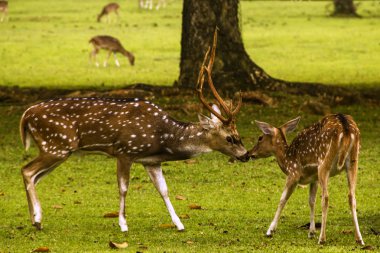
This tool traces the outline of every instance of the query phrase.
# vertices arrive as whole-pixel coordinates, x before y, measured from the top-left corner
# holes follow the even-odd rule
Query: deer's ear
[[[258,121],[255,120],[256,125],[260,128],[263,133],[269,135],[274,135],[275,131],[275,128],[269,124],[264,122]]]
[[[215,116],[215,115],[211,113],[211,118],[214,123],[218,125],[223,123]],[[219,113],[217,114],[221,115],[221,112],[218,106],[214,104],[213,103],[212,107],[216,113]]]
[[[202,114],[198,114],[198,117],[201,125],[204,129],[208,130],[216,128],[220,125],[219,124],[213,121],[214,120]]]
[[[296,118],[289,121],[280,127],[283,131],[285,133],[289,133],[295,130],[301,118],[300,116]]]

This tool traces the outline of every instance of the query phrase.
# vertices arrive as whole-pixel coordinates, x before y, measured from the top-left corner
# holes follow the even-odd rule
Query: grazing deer
[[[304,185],[310,184],[309,196],[310,216],[309,238],[313,238],[315,233],[314,209],[317,190],[319,182],[322,189],[322,217],[321,230],[319,238],[319,244],[325,243],[326,237],[326,226],[328,207],[328,179],[345,170],[347,174],[349,189],[348,198],[355,228],[355,239],[359,244],[364,245],[360,231],[357,217],[355,193],[358,164],[358,160],[360,141],[360,131],[351,116],[340,114],[334,114],[325,117],[320,121],[305,129],[300,133],[297,136],[289,146],[287,145],[286,134],[295,130],[300,118],[293,119],[278,128],[264,122],[256,121],[257,125],[265,135],[259,137],[258,141],[249,154],[252,159],[263,158],[274,155],[281,169],[287,176],[285,188],[283,192],[274,218],[266,234],[267,236],[271,236],[275,230],[282,210],[291,195],[298,184]]]
[[[143,8],[152,10],[153,6],[153,0],[138,0],[139,6],[139,8]],[[157,0],[156,10],[159,10],[161,6],[162,7],[166,7],[166,0]]]
[[[243,145],[235,124],[235,117],[239,110],[242,102],[241,97],[234,109],[226,104],[217,92],[212,82],[211,75],[213,61],[215,56],[216,38],[215,34],[212,53],[207,67],[203,64],[200,72],[197,90],[201,103],[212,113],[210,118],[200,114],[198,123],[181,122],[174,119],[152,102],[137,99],[89,98],[62,98],[39,103],[28,108],[24,113],[20,122],[21,139],[27,150],[32,138],[39,149],[39,155],[33,160],[22,168],[22,171],[32,224],[41,229],[42,212],[40,203],[37,197],[36,184],[44,177],[76,151],[96,151],[104,153],[117,158],[117,176],[120,200],[119,224],[122,231],[128,230],[125,214],[125,200],[130,178],[130,166],[135,162],[143,165],[164,201],[171,217],[178,230],[185,229],[169,200],[167,186],[161,168],[161,162],[187,159],[208,152],[215,150],[242,161],[248,161],[248,153]],[[208,76],[208,83],[215,97],[227,117],[223,116],[217,105],[210,106],[206,101],[203,95],[204,70]],[[209,50],[205,57],[205,64]]]
[[[3,22],[5,17],[7,16],[8,10],[8,1],[2,1],[0,0],[0,12],[2,12],[2,16],[0,22]]]
[[[134,55],[123,47],[119,40],[113,37],[105,35],[100,35],[94,37],[90,39],[89,43],[93,44],[94,49],[90,54],[90,61],[92,60],[94,61],[96,66],[97,66],[98,68],[99,64],[96,59],[96,55],[98,54],[100,49],[103,49],[108,51],[108,55],[105,61],[104,62],[104,67],[106,67],[111,54],[113,54],[115,61],[116,66],[120,68],[120,64],[116,56],[116,53],[120,53],[128,58],[129,61],[132,66],[134,65],[135,59]]]
[[[119,4],[115,3],[110,3],[106,5],[105,5],[102,10],[100,14],[99,14],[97,18],[97,22],[100,22],[103,16],[107,15],[107,22],[109,22],[109,14],[113,12],[117,15],[118,19],[119,17],[118,11],[120,7]]]

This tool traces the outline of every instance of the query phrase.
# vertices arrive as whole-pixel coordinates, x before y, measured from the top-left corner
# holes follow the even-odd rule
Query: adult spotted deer
[[[20,124],[20,130],[22,141],[27,150],[32,138],[39,149],[39,156],[23,167],[22,171],[32,224],[41,229],[42,213],[41,206],[36,194],[36,185],[39,181],[76,151],[96,151],[104,153],[117,158],[117,176],[120,198],[119,224],[122,231],[128,230],[125,214],[125,200],[130,178],[130,166],[135,162],[143,165],[164,201],[173,222],[179,231],[184,228],[169,199],[167,186],[161,168],[161,162],[187,159],[208,152],[215,150],[242,161],[248,161],[248,154],[241,141],[235,122],[235,117],[241,106],[241,96],[235,108],[227,106],[215,89],[211,77],[212,66],[215,55],[216,39],[215,35],[213,48],[208,66],[202,65],[197,90],[200,100],[211,113],[211,118],[199,114],[199,123],[180,122],[174,119],[156,105],[151,102],[138,99],[94,98],[62,98],[39,103],[28,108],[23,114]],[[208,83],[216,99],[220,104],[225,116],[221,112],[216,105],[209,106],[203,95],[204,70],[208,76]],[[208,56],[206,52],[205,63]]]
[[[138,0],[139,8],[143,8],[152,10],[153,6],[153,0]],[[161,7],[165,7],[166,5],[166,0],[157,0],[157,3],[155,8],[157,9],[155,10],[159,10]]]
[[[1,17],[0,22],[3,22],[7,15],[8,11],[8,1],[4,1],[0,0],[0,12],[2,12],[2,16]]]
[[[274,218],[266,234],[267,236],[271,236],[275,230],[282,210],[291,195],[298,184],[304,185],[310,184],[309,196],[310,216],[309,238],[314,237],[315,231],[314,211],[318,182],[322,189],[322,217],[321,230],[319,238],[319,244],[325,243],[326,237],[326,225],[329,199],[328,194],[328,178],[334,176],[343,171],[346,171],[347,175],[349,190],[348,198],[355,228],[355,239],[359,244],[364,245],[364,243],[360,232],[357,218],[355,193],[360,141],[360,131],[351,116],[340,114],[334,114],[325,117],[320,121],[305,129],[297,135],[290,145],[287,145],[286,134],[295,130],[300,118],[293,119],[278,128],[264,122],[256,121],[257,125],[265,135],[260,136],[257,143],[249,153],[252,159],[264,158],[274,155],[281,169],[287,176],[285,188],[283,192]]]
[[[119,17],[118,11],[120,7],[120,5],[116,3],[109,3],[103,7],[101,12],[100,13],[97,17],[97,22],[101,22],[101,20],[103,16],[107,16],[107,20],[109,23],[109,15],[113,12]]]
[[[133,66],[135,61],[135,58],[133,54],[125,49],[122,45],[119,40],[111,36],[103,35],[93,37],[88,41],[93,45],[94,49],[90,54],[90,61],[93,60],[98,68],[99,64],[97,61],[96,56],[99,53],[100,49],[104,49],[104,50],[108,51],[108,55],[105,61],[104,62],[104,67],[106,67],[111,54],[113,54],[115,61],[116,66],[120,68],[120,64],[116,56],[116,53],[120,53],[126,57],[128,58],[130,64]]]

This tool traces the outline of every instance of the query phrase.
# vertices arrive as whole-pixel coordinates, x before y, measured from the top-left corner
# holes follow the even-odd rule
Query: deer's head
[[[229,103],[225,102],[218,93],[213,83],[212,76],[212,69],[215,56],[217,37],[217,31],[215,31],[213,45],[210,57],[209,57],[210,47],[206,53],[200,70],[196,89],[200,100],[205,107],[211,112],[211,118],[207,117],[203,115],[199,115],[200,122],[203,128],[208,131],[208,135],[211,137],[209,143],[210,148],[221,152],[222,153],[235,158],[241,161],[248,161],[248,154],[242,143],[241,139],[236,127],[236,115],[240,110],[242,103],[241,93],[235,108],[233,110],[233,102]],[[205,78],[205,72],[207,76],[207,82],[212,93],[226,116],[225,118],[221,112],[221,111],[217,105],[210,105],[203,96],[203,86]],[[209,58],[209,61],[206,67],[206,62]]]
[[[280,127],[275,127],[265,122],[255,121],[256,124],[260,129],[263,133],[262,135],[258,137],[258,140],[254,147],[249,151],[249,157],[253,159],[264,158],[268,157],[272,155],[276,152],[286,148],[287,145],[286,134],[291,132],[295,130],[299,122],[300,117],[291,120],[284,124]]]

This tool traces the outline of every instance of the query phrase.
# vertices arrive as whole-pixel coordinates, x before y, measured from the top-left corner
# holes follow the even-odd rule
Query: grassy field
[[[121,18],[119,22],[105,23],[95,23],[96,16],[106,1],[102,0],[82,1],[67,0],[59,2],[51,0],[11,0],[9,22],[0,23],[0,85],[71,87],[76,86],[108,87],[139,83],[170,85],[178,78],[179,68],[182,2],[178,0],[171,1],[167,8],[159,11],[142,11],[137,8],[137,1],[121,1]],[[320,82],[329,84],[373,86],[379,84],[380,62],[379,49],[380,33],[377,29],[380,25],[380,7],[377,1],[360,2],[359,13],[365,18],[359,19],[340,19],[327,17],[326,7],[331,10],[331,2],[277,1],[243,1],[241,5],[242,31],[246,48],[252,58],[272,76],[287,80],[311,82]],[[88,62],[88,56],[91,49],[88,42],[91,37],[100,34],[108,34],[119,38],[126,48],[136,55],[136,66],[130,67],[126,59],[121,60],[122,68],[117,68],[113,63],[107,68],[97,68]],[[104,60],[105,52],[99,57]]]
[[[280,221],[278,230],[273,238],[266,238],[264,234],[275,212],[283,187],[285,178],[273,158],[253,162],[228,164],[228,158],[218,153],[212,153],[198,157],[190,164],[181,161],[167,163],[163,165],[173,204],[179,215],[188,215],[190,219],[182,219],[187,231],[180,233],[173,228],[161,228],[160,225],[171,223],[170,218],[162,201],[141,165],[133,166],[131,184],[127,199],[127,217],[130,231],[126,234],[120,232],[117,219],[104,219],[103,214],[118,211],[118,194],[115,171],[115,160],[102,156],[73,156],[39,184],[37,188],[44,212],[43,231],[37,231],[30,224],[20,168],[36,154],[35,148],[25,154],[20,143],[17,126],[24,107],[0,107],[2,118],[0,126],[0,159],[1,163],[0,178],[0,252],[29,252],[44,245],[54,252],[111,252],[108,241],[129,242],[126,252],[249,252],[257,251],[274,252],[336,252],[363,251],[354,241],[353,228],[347,201],[347,182],[344,174],[332,178],[329,185],[330,203],[327,232],[327,244],[323,246],[317,245],[317,239],[311,240],[307,238],[307,230],[299,227],[309,222],[308,189],[298,188],[289,201]],[[379,184],[380,172],[377,157],[380,151],[380,137],[377,130],[380,120],[379,107],[369,105],[365,108],[358,106],[340,107],[335,110],[354,115],[362,132],[362,144],[357,191],[357,201],[359,221],[365,243],[379,250],[379,237],[372,233],[370,229],[380,230],[380,188]],[[303,98],[287,96],[278,97],[282,106],[275,109],[245,103],[238,124],[246,147],[251,148],[259,133],[252,121],[257,119],[280,124],[295,116]],[[297,113],[303,117],[299,128],[309,125],[320,117],[304,113]],[[188,116],[173,112],[174,117],[196,121],[196,112]],[[318,193],[316,219],[321,220],[320,197]],[[192,203],[201,205],[204,210],[190,210],[188,205]],[[186,200],[175,200],[176,195],[186,196]]]
[[[162,201],[141,165],[133,165],[132,178],[127,200],[128,233],[120,233],[117,219],[103,218],[104,214],[119,210],[115,160],[102,156],[73,156],[39,184],[37,189],[44,213],[43,230],[38,232],[30,225],[25,194],[20,169],[37,154],[35,146],[28,152],[24,151],[19,137],[18,122],[26,106],[0,104],[0,252],[30,252],[45,245],[52,252],[116,252],[108,246],[109,241],[128,242],[130,246],[121,252],[364,252],[354,241],[353,228],[347,200],[347,182],[344,174],[332,178],[329,185],[330,201],[327,230],[327,245],[317,245],[317,239],[309,240],[305,229],[299,227],[309,222],[308,189],[298,188],[289,201],[280,219],[278,230],[273,238],[266,238],[264,234],[274,215],[283,187],[285,178],[273,158],[244,163],[229,164],[226,157],[218,153],[211,153],[198,157],[188,164],[183,161],[164,163],[163,167],[173,204],[178,214],[189,217],[181,220],[187,229],[181,233],[172,228],[164,228],[159,225],[171,223],[170,218]],[[136,1],[120,1],[122,6],[121,21],[117,23],[95,23],[96,16],[105,0],[78,1],[68,0],[58,2],[50,0],[10,0],[10,21],[0,24],[0,85],[64,87],[118,87],[135,83],[171,85],[178,76],[180,48],[181,1],[172,1],[165,10],[151,12],[138,10]],[[315,82],[363,87],[373,87],[380,84],[379,45],[380,8],[377,2],[362,2],[358,11],[364,19],[339,19],[326,17],[326,2],[243,1],[241,5],[242,30],[246,48],[253,59],[273,76],[288,80]],[[361,128],[362,140],[357,188],[357,201],[359,222],[365,243],[375,251],[380,249],[379,236],[374,234],[370,229],[380,230],[380,169],[377,157],[380,152],[380,137],[378,129],[380,122],[380,107],[364,100],[363,104],[337,107],[331,110],[353,115]],[[250,150],[260,132],[252,122],[256,119],[279,125],[298,115],[302,116],[299,129],[316,121],[321,117],[298,110],[307,98],[287,94],[276,93],[271,94],[278,102],[278,107],[273,108],[245,103],[239,116],[238,127],[246,147]],[[88,63],[89,39],[96,34],[109,34],[120,38],[124,46],[136,54],[136,67],[129,66],[126,59],[121,60],[122,67],[97,68]],[[176,118],[195,122],[197,112],[192,111],[190,115],[175,111],[170,111]],[[158,98],[154,101],[159,105],[180,104],[182,99]],[[316,215],[318,223],[321,217],[320,197],[318,193]],[[192,202],[202,206],[202,210],[188,209]],[[175,200],[176,195],[186,196],[186,200]],[[183,98],[181,103],[188,102],[189,98]]]

